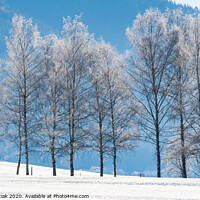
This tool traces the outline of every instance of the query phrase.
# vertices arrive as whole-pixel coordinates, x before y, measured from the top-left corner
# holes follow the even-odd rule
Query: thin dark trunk
[[[73,78],[72,95],[72,108],[71,112],[72,112],[71,124],[72,122],[71,126],[72,130],[71,132],[70,143],[70,176],[74,176],[74,159],[73,161],[74,157],[74,145],[75,129],[75,97],[76,75],[76,67],[74,64],[73,69]]]
[[[156,144],[157,160],[157,177],[160,178],[161,176],[161,164],[160,149],[160,137],[159,122],[159,113],[158,108],[157,97],[157,93],[155,97],[156,111],[156,125],[155,123],[156,127]]]
[[[112,129],[113,137],[112,135],[113,141],[113,164],[114,176],[115,178],[117,174],[116,169],[116,141],[115,130],[115,126],[114,113],[114,109],[112,97],[111,90],[110,88],[110,103],[111,109],[110,107],[111,112],[112,124]]]
[[[114,153],[113,160],[114,172],[114,176],[115,178],[117,174],[116,169],[116,148],[114,148]]]
[[[16,174],[19,175],[19,171],[21,162],[22,152],[22,145],[21,136],[21,132],[20,134],[20,140],[19,153],[19,158],[17,167],[17,171]]]
[[[74,176],[74,165],[73,161],[74,151],[73,144],[71,144],[70,158],[70,176]]]
[[[53,95],[54,99],[53,97],[53,134],[51,144],[51,152],[52,162],[53,172],[53,176],[56,176],[56,167],[55,152],[55,138],[57,126],[57,120],[56,122],[57,116],[57,106],[56,101],[57,103],[56,92],[57,94],[56,85],[54,89]]]
[[[70,155],[70,175],[73,176],[74,176],[74,161],[73,163],[74,155],[74,142],[75,128],[75,124],[74,119],[75,121],[74,114],[74,108],[75,110],[74,104],[74,100],[73,98],[72,105],[72,135],[71,140],[71,144],[70,148],[71,146]]]
[[[19,171],[21,162],[21,155],[19,155],[19,159],[18,162],[16,175],[19,175]]]
[[[187,178],[186,162],[185,153],[185,148],[184,150],[185,146],[184,141],[185,140],[184,137],[184,129],[183,122],[183,118],[182,111],[180,115],[181,119],[181,141],[182,151],[181,155],[182,161],[182,178]]]
[[[69,111],[68,109],[69,115],[69,133],[71,145],[70,152],[70,176],[74,176],[74,172],[73,159],[73,149],[74,151],[73,146],[72,140],[73,136],[74,135],[70,134],[74,132],[70,129],[72,128],[71,123],[72,123],[71,116],[71,101],[69,97],[69,108],[68,106]]]
[[[17,171],[16,174],[19,175],[19,171],[21,162],[22,152],[22,143],[21,128],[21,104],[20,91],[19,93],[19,122],[18,129],[19,143],[20,141],[19,148],[19,158],[17,167]]]
[[[52,148],[51,151],[52,162],[53,172],[53,176],[56,176],[56,164],[55,155],[54,148]]]
[[[99,98],[98,86],[97,81],[95,87],[96,93],[96,97],[98,109],[99,125],[99,143],[100,147],[99,145],[100,161],[100,177],[103,177],[103,166],[104,168],[103,159],[103,138],[102,127],[103,121],[102,117],[102,113],[100,105]]]
[[[179,92],[180,114],[180,120],[181,136],[181,144],[182,150],[181,154],[182,166],[182,178],[187,178],[186,162],[185,153],[185,142],[184,131],[183,114],[183,107],[182,90],[182,73],[181,66],[179,66],[179,86],[180,84]]]
[[[53,134],[54,134],[52,138],[51,147],[51,152],[52,162],[53,172],[53,176],[56,176],[56,167],[55,152],[55,138],[56,124],[56,120],[55,109],[54,112],[54,119]]]
[[[27,127],[26,122],[25,122],[24,121],[25,131],[25,150],[26,154],[25,152],[26,156],[26,175],[29,175],[29,160],[28,145],[28,140]],[[25,113],[24,120],[26,121],[26,114]]]
[[[24,69],[24,126],[25,142],[25,147],[26,163],[26,175],[29,175],[29,159],[28,144],[28,139],[27,124],[27,101],[26,97],[27,99],[26,92],[26,75],[25,66]]]
[[[103,166],[104,168],[103,163],[103,154],[102,147],[100,147],[100,177],[103,177]]]
[[[100,136],[99,141],[100,139],[99,143],[100,141],[100,176],[103,177],[103,166],[104,168],[103,164],[104,166],[103,161],[103,142],[102,127],[102,122],[101,119],[99,123],[100,133],[99,132]]]
[[[159,138],[160,140],[159,135],[159,128],[157,124],[156,129],[156,144],[157,158],[157,177],[161,177],[161,165],[160,150],[160,143]]]
[[[103,141],[102,126],[102,121],[100,116],[99,129],[100,127],[99,133],[99,137],[100,151],[100,176],[103,177]]]
[[[103,166],[104,168],[103,159],[103,142],[102,127],[102,121],[100,120],[99,124],[100,132],[100,136],[99,141],[100,139],[99,143],[100,141],[100,177],[103,177]]]
[[[197,50],[196,66],[196,72],[197,80],[198,94],[198,111],[200,116],[200,84],[199,69],[199,44],[196,50]]]
[[[155,70],[153,66],[152,70],[153,82],[153,90],[155,97],[155,113],[156,111],[155,121],[156,137],[156,146],[157,162],[157,177],[161,177],[161,166],[160,149],[160,138],[159,121],[159,116],[158,99],[158,92],[156,87],[156,83]],[[154,66],[154,64],[151,65]]]
[[[70,148],[71,148],[70,151],[70,175],[73,176],[74,176],[74,161],[73,163],[74,155],[74,138],[75,130],[74,117],[74,113],[73,112],[75,111],[72,110],[72,135],[70,143],[71,143]]]
[[[157,97],[157,93],[155,93],[155,100],[156,110],[155,108],[156,112],[156,122],[155,126],[156,130],[156,144],[157,160],[157,177],[161,177],[161,164],[160,149],[160,137],[159,122],[159,113],[158,108]]]

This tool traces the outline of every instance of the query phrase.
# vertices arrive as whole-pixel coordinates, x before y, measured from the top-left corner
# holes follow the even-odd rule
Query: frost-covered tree
[[[197,91],[197,108],[199,113],[200,107],[200,14],[196,14],[192,16],[191,15],[187,16],[188,30],[189,41],[189,45],[190,45],[188,49],[190,53],[191,59],[190,57],[190,62],[193,67],[193,71],[194,75],[193,77],[196,91]]]
[[[36,140],[40,149],[38,150],[41,152],[46,153],[46,152],[51,154],[52,165],[53,169],[53,176],[56,176],[56,157],[59,151],[59,144],[58,140],[60,140],[59,136],[61,135],[62,131],[61,125],[62,123],[62,100],[61,96],[63,95],[62,80],[60,65],[57,65],[55,56],[60,52],[56,52],[56,45],[58,40],[55,35],[50,35],[45,38],[41,43],[41,70],[42,72],[40,76],[40,87],[37,91],[37,99],[39,107],[38,117],[40,122],[41,127],[40,132],[38,132]]]
[[[23,132],[24,139],[23,141],[25,149],[26,163],[26,175],[29,175],[29,144],[32,133],[36,132],[37,128],[36,124],[35,124],[33,115],[36,109],[34,92],[37,88],[39,68],[39,47],[40,35],[37,29],[37,27],[32,25],[32,19],[26,19],[22,16],[15,15],[12,20],[12,27],[10,31],[10,37],[6,38],[7,52],[8,52],[7,56],[5,72],[9,83],[8,89],[9,87],[11,95],[7,95],[7,101],[11,103],[13,96],[16,101],[16,106],[14,111],[15,113],[19,133]],[[14,101],[12,106],[15,104]]]
[[[101,40],[100,42],[96,42],[94,46],[92,59],[91,63],[90,74],[91,78],[92,88],[90,95],[92,97],[90,100],[91,114],[91,118],[93,122],[93,139],[92,148],[98,152],[100,156],[100,176],[103,176],[103,164],[105,155],[107,156],[111,156],[113,160],[113,167],[114,177],[117,173],[116,164],[117,166],[117,153],[124,150],[131,150],[134,146],[133,141],[135,134],[134,130],[130,130],[131,121],[133,113],[130,109],[129,102],[129,92],[124,82],[126,78],[124,68],[123,56],[120,56],[113,47],[109,44]]]
[[[101,43],[96,43],[94,44],[92,52],[93,52],[91,61],[90,70],[90,78],[92,86],[91,88],[90,95],[90,102],[89,100],[91,113],[90,115],[92,122],[92,144],[90,145],[92,149],[98,152],[100,157],[100,174],[101,178],[103,176],[104,166],[104,158],[106,154],[107,156],[110,149],[109,146],[109,142],[111,139],[109,138],[108,127],[109,127],[107,122],[106,124],[106,118],[108,114],[108,103],[107,103],[109,96],[108,89],[105,85],[104,81],[105,81],[104,77],[106,76],[104,65],[107,65],[106,57],[108,52],[108,46],[103,42]]]
[[[195,93],[193,100],[193,107],[195,110],[195,120],[193,124],[192,125],[194,131],[191,135],[190,144],[191,151],[190,152],[193,157],[197,160],[197,165],[199,164],[198,160],[200,157],[200,131],[199,127],[200,123],[200,15],[199,13],[195,13],[192,17],[192,15],[187,16],[188,30],[189,44],[188,51],[190,54],[190,64],[192,68],[191,75],[191,81],[193,86],[193,90]]]
[[[1,103],[1,121],[3,125],[4,123],[3,129],[4,135],[6,140],[10,143],[12,143],[12,147],[17,149],[19,158],[18,159],[17,171],[16,173],[18,176],[20,167],[22,155],[23,154],[22,149],[23,137],[24,139],[22,132],[22,111],[21,107],[22,103],[21,98],[21,90],[20,85],[7,74],[5,68],[9,66],[6,65],[8,64],[8,60],[7,59],[2,66],[1,71],[3,72],[3,76],[1,78],[2,82],[1,87],[1,91],[4,95],[3,94],[0,101]],[[19,75],[16,71],[11,75],[14,76],[18,76]]]
[[[20,88],[17,87],[20,85],[18,85],[10,79],[9,78],[5,81],[3,93],[7,95],[6,96],[1,103],[2,103],[3,113],[3,118],[2,120],[4,124],[4,127],[5,139],[15,145],[13,147],[17,147],[18,155],[18,162],[16,175],[17,174],[18,176],[19,172],[20,166],[23,153],[22,146],[24,140],[24,136],[22,128],[22,105]]]
[[[130,108],[129,103],[130,98],[130,94],[125,84],[124,83],[126,78],[123,67],[124,64],[120,57],[114,52],[108,52],[106,56],[107,64],[102,63],[102,67],[105,67],[104,71],[105,75],[103,79],[105,86],[108,90],[108,109],[109,107],[108,116],[108,120],[110,128],[110,135],[112,143],[111,148],[111,155],[113,159],[113,168],[115,178],[117,173],[116,167],[117,155],[120,151],[127,150],[132,150],[134,146],[133,140],[136,135],[134,128],[130,129],[132,124],[131,123],[132,117],[134,114]]]
[[[88,115],[87,100],[88,96],[87,95],[88,89],[87,78],[88,74],[87,72],[88,62],[90,54],[88,50],[89,45],[91,38],[86,26],[82,23],[79,16],[75,16],[74,20],[69,17],[66,20],[64,17],[64,24],[62,34],[62,38],[58,45],[59,51],[57,59],[62,69],[63,79],[63,107],[65,115],[65,129],[66,135],[65,140],[65,144],[63,144],[62,151],[69,154],[70,158],[70,175],[74,177],[74,155],[78,150],[83,149],[86,145],[85,140],[87,136],[87,121]]]
[[[177,51],[178,51],[178,55],[176,59],[173,64],[174,71],[175,75],[172,81],[170,91],[170,95],[174,97],[174,101],[171,108],[171,118],[174,122],[174,128],[175,128],[174,132],[177,136],[172,138],[176,138],[176,144],[179,140],[180,145],[176,145],[177,148],[173,148],[173,152],[168,153],[171,154],[177,155],[177,159],[180,159],[181,162],[182,178],[187,178],[187,169],[186,160],[189,156],[189,154],[186,143],[187,143],[186,138],[188,139],[188,135],[191,131],[194,124],[194,112],[196,108],[193,105],[193,98],[195,94],[193,84],[193,80],[191,76],[190,58],[190,54],[189,47],[190,41],[188,37],[188,33],[189,27],[187,21],[187,17],[188,16],[184,17],[181,11],[179,10],[173,12],[172,18],[173,18],[172,22],[172,26],[173,26],[178,30],[179,28],[179,41],[176,47]],[[169,144],[172,145],[174,144]],[[176,149],[176,153],[175,150]]]
[[[161,177],[161,162],[162,136],[166,134],[166,126],[168,122],[168,118],[166,116],[169,110],[171,98],[168,95],[169,88],[171,84],[171,66],[176,57],[176,52],[175,47],[178,41],[178,31],[168,26],[168,14],[161,14],[161,11],[151,9],[146,11],[143,15],[139,14],[134,22],[132,27],[127,28],[126,33],[129,40],[133,47],[133,53],[130,59],[130,64],[128,68],[128,72],[130,76],[131,82],[127,83],[131,86],[133,96],[139,104],[139,109],[137,109],[138,119],[141,129],[145,134],[145,139],[156,145],[157,169],[157,177]]]
[[[169,138],[168,145],[165,146],[164,153],[164,157],[163,161],[164,165],[164,172],[165,176],[169,176],[176,177],[180,178],[180,177],[184,178],[184,176],[189,177],[193,177],[194,173],[193,171],[194,165],[194,160],[189,153],[189,151],[186,151],[189,144],[188,139],[189,141],[189,134],[185,134],[184,148],[182,145],[180,138],[180,134],[177,134]],[[183,149],[184,151],[184,160],[183,157]]]

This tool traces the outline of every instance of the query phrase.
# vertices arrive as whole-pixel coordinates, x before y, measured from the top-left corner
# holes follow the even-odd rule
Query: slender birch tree
[[[92,89],[90,93],[90,105],[91,115],[90,115],[92,123],[92,131],[93,131],[92,135],[92,139],[91,148],[99,153],[100,169],[100,176],[103,177],[104,169],[104,158],[106,154],[107,156],[110,149],[108,142],[112,140],[109,137],[108,126],[108,122],[106,125],[106,118],[108,114],[108,103],[107,103],[109,95],[108,90],[109,89],[105,87],[104,82],[105,73],[104,69],[104,65],[107,65],[105,58],[106,58],[108,52],[107,50],[108,46],[102,41],[101,43],[96,42],[93,48],[92,52],[93,52],[91,61],[90,70],[90,78],[92,86],[91,89]]]
[[[191,72],[192,70],[190,65],[191,61],[190,60],[190,56],[189,45],[190,41],[188,37],[188,33],[189,27],[187,21],[187,16],[184,17],[182,12],[179,10],[173,12],[173,16],[172,25],[178,30],[179,28],[179,41],[176,48],[179,54],[173,64],[175,75],[171,85],[170,95],[174,96],[174,101],[171,108],[171,115],[173,120],[175,120],[175,128],[174,132],[178,135],[172,137],[176,140],[172,140],[174,144],[180,143],[180,145],[174,145],[179,148],[172,148],[173,150],[178,149],[168,154],[173,154],[179,157],[181,162],[181,173],[182,178],[187,178],[187,160],[189,156],[189,152],[186,144],[188,143],[188,136],[191,132],[194,125],[195,117],[194,119],[195,108],[191,105],[193,105],[193,98],[195,95],[193,84],[193,80],[191,76]]]
[[[87,136],[85,127],[88,116],[87,99],[88,88],[87,79],[88,74],[87,69],[89,57],[89,53],[88,49],[91,38],[86,26],[80,20],[81,16],[74,16],[76,17],[72,20],[69,16],[66,20],[64,17],[63,33],[62,31],[63,36],[60,41],[58,61],[61,65],[64,78],[63,85],[64,90],[63,97],[64,102],[63,107],[65,113],[66,135],[66,144],[62,148],[65,152],[69,154],[70,158],[70,175],[74,177],[74,154],[79,150],[85,148],[86,144],[85,140]]]
[[[36,125],[34,122],[33,114],[36,108],[34,105],[34,99],[33,94],[36,88],[37,88],[39,68],[39,47],[40,35],[37,29],[37,27],[32,25],[32,19],[26,19],[22,16],[15,15],[12,20],[12,27],[10,31],[10,36],[6,40],[7,48],[8,50],[6,70],[7,76],[14,83],[18,86],[17,88],[19,101],[18,105],[21,111],[17,110],[18,114],[19,128],[20,132],[23,130],[26,161],[26,175],[29,175],[29,144],[32,133],[36,131]]]
[[[170,107],[169,101],[172,99],[168,97],[168,93],[171,83],[173,73],[170,73],[172,64],[176,57],[176,52],[175,47],[178,41],[178,31],[171,28],[168,29],[168,15],[162,14],[156,9],[150,9],[145,12],[144,15],[138,15],[131,28],[127,28],[126,32],[129,40],[133,47],[133,51],[134,55],[130,57],[130,64],[128,68],[128,72],[133,82],[128,83],[132,89],[132,94],[140,106],[138,110],[138,119],[142,132],[145,133],[145,139],[156,145],[157,169],[157,177],[161,177],[161,154],[163,134],[166,135],[166,126],[169,120],[166,117]]]
[[[100,157],[100,176],[103,176],[104,156],[111,156],[113,160],[113,169],[115,178],[117,174],[117,153],[124,150],[131,150],[134,146],[133,141],[135,134],[134,130],[130,131],[130,124],[133,113],[128,104],[129,95],[129,91],[124,83],[124,79],[126,78],[124,68],[123,57],[118,54],[111,45],[102,40],[100,42],[96,42],[94,47],[93,54],[90,71],[91,75],[92,91],[90,95],[92,97],[90,103],[92,120],[94,125],[94,128],[92,148],[99,153]]]
[[[193,16],[191,15],[187,16],[187,23],[189,24],[188,31],[189,41],[189,45],[188,52],[190,52],[190,63],[192,67],[191,80],[192,78],[193,91],[195,91],[195,94],[193,100],[193,108],[195,108],[196,114],[195,112],[195,117],[196,119],[194,124],[193,122],[193,130],[194,130],[193,134],[191,134],[190,144],[191,150],[190,152],[192,156],[197,161],[196,163],[199,168],[200,168],[199,164],[200,156],[200,131],[199,127],[200,123],[200,15],[197,11]]]
[[[62,111],[61,113],[62,107],[61,98],[63,91],[61,81],[62,76],[60,72],[60,66],[56,64],[56,56],[57,50],[56,52],[57,37],[54,35],[50,35],[45,38],[41,43],[41,57],[42,61],[41,64],[42,68],[41,70],[42,72],[40,78],[40,87],[37,91],[37,97],[40,113],[39,119],[41,124],[41,131],[38,133],[36,141],[38,142],[39,148],[43,148],[40,151],[49,153],[50,151],[51,156],[53,172],[53,176],[56,176],[56,158],[59,151],[59,146],[57,141],[62,132],[61,130],[62,118]]]
[[[22,149],[22,145],[24,140],[24,137],[22,127],[22,109],[21,104],[22,106],[21,95],[21,91],[20,87],[17,82],[6,76],[6,72],[4,75],[3,83],[4,81],[3,88],[4,96],[1,100],[2,110],[3,119],[0,120],[3,122],[4,126],[5,139],[13,144],[14,144],[14,148],[17,147],[18,153],[18,161],[16,174],[18,175],[19,173],[20,166],[23,153]]]

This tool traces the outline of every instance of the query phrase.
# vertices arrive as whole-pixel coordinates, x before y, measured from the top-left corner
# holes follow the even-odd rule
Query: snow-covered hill
[[[89,199],[93,200],[98,199],[119,199],[123,200],[130,199],[160,199],[200,199],[200,179],[186,179],[152,178],[124,176],[119,176],[115,178],[110,175],[106,175],[102,178],[99,177],[99,174],[82,171],[76,171],[75,177],[69,177],[69,170],[57,169],[58,177],[52,177],[52,169],[47,167],[33,166],[33,176],[25,176],[25,165],[22,164],[19,176],[15,175],[16,167],[17,163],[0,162],[0,198],[6,197],[7,198],[22,197],[21,199],[45,199],[63,199]],[[72,198],[77,197],[79,198]]]

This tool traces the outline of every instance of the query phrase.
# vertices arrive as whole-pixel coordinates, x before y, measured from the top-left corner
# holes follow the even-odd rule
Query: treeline
[[[49,153],[51,156],[53,171],[53,175],[56,176],[56,158],[61,157],[69,158],[70,164],[70,174],[74,177],[74,158],[76,153],[87,148],[99,152],[101,177],[103,174],[103,166],[104,156],[110,156],[113,160],[113,167],[115,177],[116,175],[116,164],[117,154],[119,151],[132,149],[134,146],[133,140],[137,137],[135,133],[131,131],[131,121],[133,113],[128,105],[130,100],[130,93],[124,85],[125,78],[123,70],[124,66],[123,57],[119,55],[113,47],[102,40],[96,41],[92,35],[88,33],[87,27],[80,21],[80,17],[76,16],[73,20],[69,17],[63,21],[63,29],[61,38],[55,35],[49,35],[42,38],[36,26],[32,26],[32,21],[21,16],[15,15],[12,20],[12,27],[10,31],[10,36],[6,38],[7,50],[7,57],[3,66],[2,85],[2,118],[5,138],[15,144],[19,151],[19,160],[17,170],[18,175],[22,156],[24,155],[26,160],[26,175],[29,175],[29,152],[34,151],[41,153]]]
[[[163,161],[165,171],[168,175],[186,178],[194,172],[198,174],[199,166],[200,135],[199,131],[200,113],[200,76],[199,72],[200,34],[200,15],[197,13],[193,15],[183,15],[182,10],[168,11],[162,13],[158,10],[149,9],[143,15],[139,14],[131,27],[127,28],[126,33],[132,48],[121,56],[113,46],[102,39],[96,40],[81,21],[81,16],[75,16],[74,20],[69,17],[63,20],[63,28],[61,36],[53,34],[41,37],[37,27],[33,25],[31,19],[26,19],[22,16],[15,15],[12,20],[12,27],[10,31],[10,36],[6,38],[7,52],[7,58],[2,62],[1,75],[1,120],[2,138],[13,143],[18,150],[19,159],[17,170],[18,175],[22,156],[26,158],[26,175],[29,175],[29,152],[34,151],[50,155],[53,169],[53,175],[56,176],[56,158],[64,157],[69,159],[70,169],[70,175],[74,177],[74,156],[80,151],[91,149],[98,152],[100,164],[100,176],[103,176],[104,157],[109,156],[113,161],[113,174],[117,175],[117,156],[120,151],[132,150],[136,147],[137,141],[142,140],[154,144],[156,148],[157,166],[157,177],[161,177],[161,161]]]

